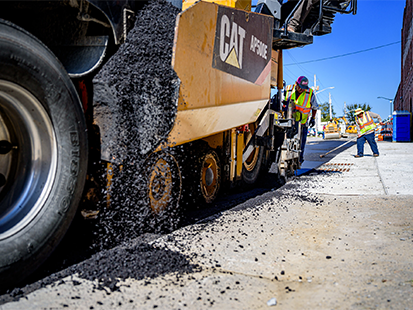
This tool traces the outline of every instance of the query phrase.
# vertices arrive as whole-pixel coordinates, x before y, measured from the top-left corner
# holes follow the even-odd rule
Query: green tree
[[[352,104],[347,106],[346,117],[348,121],[350,124],[354,124],[355,123],[355,119],[354,112],[357,108],[360,108],[365,111],[370,111],[371,109],[370,105],[365,103],[363,104]]]
[[[329,108],[329,104],[328,102],[324,102],[326,103],[319,104],[319,109],[321,113],[321,120],[322,122],[326,122],[330,120]],[[334,118],[336,114],[334,110],[334,108],[332,105],[332,117]]]

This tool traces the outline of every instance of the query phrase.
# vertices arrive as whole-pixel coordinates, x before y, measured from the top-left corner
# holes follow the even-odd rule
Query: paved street
[[[266,193],[196,224],[187,226],[166,236],[148,238],[146,252],[156,249],[156,254],[177,261],[176,269],[170,272],[150,273],[145,278],[120,275],[110,278],[114,285],[108,286],[108,276],[118,267],[108,265],[105,259],[123,253],[133,254],[138,245],[133,242],[95,256],[89,260],[100,261],[100,270],[95,271],[98,276],[92,281],[93,269],[87,274],[55,275],[52,279],[27,289],[32,292],[22,296],[15,292],[15,301],[4,303],[5,298],[10,301],[10,296],[4,297],[0,309],[107,309],[111,308],[128,309],[374,309],[413,309],[413,159],[413,143],[379,142],[380,157],[374,159],[367,144],[364,158],[355,158],[356,145],[340,150],[321,160],[318,156],[329,150],[322,149],[320,140],[310,138],[308,147],[309,153],[300,176],[294,178],[283,187]],[[125,266],[129,259],[139,259],[139,255],[119,257],[118,264]],[[157,268],[165,262],[161,259],[146,268]],[[178,266],[184,261],[185,268]]]

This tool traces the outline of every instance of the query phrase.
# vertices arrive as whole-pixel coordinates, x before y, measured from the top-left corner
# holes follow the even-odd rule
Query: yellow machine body
[[[324,130],[324,139],[337,139],[341,138],[340,128],[337,121],[330,121],[326,126]]]
[[[277,53],[272,52],[272,32],[273,18],[265,15],[244,11],[207,2],[201,1],[189,7],[178,16],[175,36],[172,65],[181,82],[179,93],[178,111],[174,126],[168,137],[168,146],[173,146],[208,137],[247,124],[255,122],[269,101],[271,84],[277,84],[277,77],[272,75],[279,73],[278,64],[279,58]]]
[[[228,166],[225,177],[229,182],[240,181],[244,165],[251,168],[259,155],[256,147],[246,163],[243,162],[243,152],[251,136],[250,130],[257,128],[257,121],[267,108],[271,94],[271,87],[282,89],[282,53],[272,50],[273,17],[251,12],[251,1],[227,0],[214,3],[207,1],[191,1],[183,2],[183,10],[177,17],[171,65],[175,71],[180,81],[176,118],[166,142],[159,146],[155,152],[159,152],[166,147],[173,147],[202,139],[213,149],[223,148],[225,138],[229,141]]]
[[[346,132],[346,133],[351,134],[357,134],[357,129],[355,125],[351,125],[347,127]]]
[[[216,1],[211,0],[209,1],[205,1],[207,2],[211,2],[216,3],[216,4],[230,7],[240,9],[247,11],[251,11],[251,0],[214,0]],[[183,0],[182,5],[182,10],[185,10],[200,0]]]

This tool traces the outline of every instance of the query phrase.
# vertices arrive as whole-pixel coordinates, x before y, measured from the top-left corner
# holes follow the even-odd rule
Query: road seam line
[[[377,158],[375,156],[374,158],[375,164],[378,174],[380,181],[382,184],[385,194],[386,195],[388,196],[389,194],[386,188],[381,175],[380,172],[379,167],[377,162]]]

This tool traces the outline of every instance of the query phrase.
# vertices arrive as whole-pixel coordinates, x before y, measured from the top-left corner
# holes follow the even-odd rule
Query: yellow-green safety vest
[[[303,92],[298,98],[297,100],[296,95],[295,87],[292,93],[291,98],[295,103],[295,109],[297,110],[295,114],[295,120],[298,121],[302,120],[301,121],[302,125],[306,123],[311,111],[311,100],[313,93],[313,89],[310,88],[310,89]]]
[[[364,135],[367,132],[375,128],[376,126],[368,111],[366,111],[365,113],[364,111],[362,118],[356,117],[356,121],[359,126],[360,130],[360,135]]]

